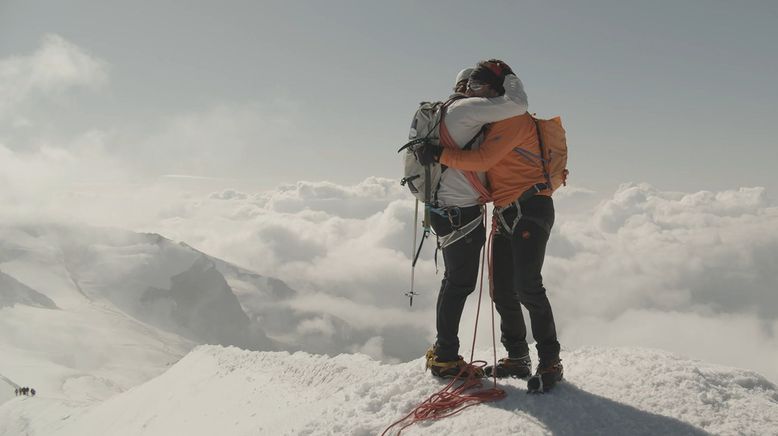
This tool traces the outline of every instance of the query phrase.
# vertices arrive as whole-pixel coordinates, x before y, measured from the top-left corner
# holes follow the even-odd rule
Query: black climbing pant
[[[442,249],[445,271],[438,296],[436,309],[437,345],[437,356],[440,361],[447,361],[456,360],[459,352],[459,340],[458,336],[459,324],[467,297],[473,292],[476,286],[481,258],[481,250],[485,241],[485,229],[482,222],[473,231],[463,238]],[[444,236],[474,220],[482,213],[480,205],[452,210],[450,215],[444,216],[437,214],[431,214],[431,224],[433,229],[438,236]]]
[[[553,314],[543,283],[541,272],[544,260],[546,247],[555,218],[554,207],[551,197],[540,195],[536,195],[520,204],[521,217],[515,222],[518,211],[515,207],[504,209],[503,214],[504,221],[510,226],[516,223],[512,233],[501,224],[497,228],[492,245],[493,279],[494,286],[493,290],[495,306],[501,317],[501,341],[511,357],[520,357],[528,354],[528,348],[526,338],[527,332],[522,312],[522,305],[527,309],[540,361],[549,362],[559,357],[560,347],[557,337]]]

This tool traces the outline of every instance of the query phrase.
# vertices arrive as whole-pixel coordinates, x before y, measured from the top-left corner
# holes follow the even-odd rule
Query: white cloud
[[[86,192],[90,184],[98,181],[109,182],[125,179],[126,174],[121,168],[104,150],[105,133],[97,131],[90,131],[70,141],[59,144],[54,144],[44,141],[37,143],[35,152],[15,152],[0,141],[0,182],[4,187],[0,192],[0,198],[6,206],[0,213],[0,217],[4,216],[37,215],[44,213],[51,213],[60,220],[63,211],[69,209],[62,201],[73,196],[95,194]]]
[[[228,189],[217,193],[213,193],[208,197],[212,199],[229,200],[243,200],[247,199],[248,195],[242,192],[237,191],[232,189]]]
[[[414,203],[396,180],[371,178],[349,187],[326,182],[300,182],[263,193],[224,187],[210,195],[181,191],[180,185],[165,179],[153,184],[92,185],[56,190],[47,197],[44,184],[36,190],[29,188],[41,174],[50,173],[53,181],[70,178],[78,171],[80,160],[54,149],[39,152],[35,159],[25,160],[2,148],[2,160],[12,171],[0,177],[10,178],[15,205],[25,204],[34,212],[31,200],[48,200],[47,215],[50,219],[65,216],[74,221],[156,232],[187,243],[210,254],[282,279],[303,293],[291,308],[310,314],[305,335],[314,344],[317,330],[326,334],[326,324],[336,319],[346,323],[335,330],[334,346],[378,355],[377,341],[366,344],[371,337],[384,337],[381,353],[385,358],[410,358],[423,352],[424,344],[434,339],[434,306],[441,275],[435,276],[433,260],[434,237],[428,242],[416,271],[416,290],[420,292],[411,311],[403,294],[409,287]],[[663,192],[644,184],[626,184],[594,207],[590,203],[603,195],[584,190],[555,198],[559,211],[544,267],[544,278],[554,308],[563,346],[577,347],[589,344],[651,346],[685,352],[691,356],[756,369],[775,379],[778,375],[752,363],[753,359],[772,359],[778,318],[778,279],[773,274],[774,260],[778,254],[778,211],[761,187],[698,193]],[[463,349],[470,339],[474,300],[472,296],[461,328]],[[81,148],[101,160],[100,140],[92,140],[93,146]],[[722,337],[731,342],[726,348],[733,351],[720,359]],[[486,324],[482,324],[478,340],[488,344]],[[586,199],[572,208],[566,202],[571,199]]]
[[[643,309],[630,309],[611,320],[592,317],[580,317],[575,319],[575,327],[565,330],[565,338],[570,349],[593,345],[616,346],[643,346],[663,349],[702,360],[753,369],[774,380],[778,380],[776,365],[778,361],[778,320],[762,320],[750,314],[731,314],[649,310]]]
[[[335,327],[330,320],[320,317],[312,319],[308,319],[301,321],[297,327],[298,332],[302,334],[316,334],[324,337],[324,339],[331,338],[335,333]]]
[[[771,273],[778,250],[778,208],[771,205],[762,188],[748,188],[719,192],[680,193],[659,191],[648,185],[626,184],[588,213],[558,215],[543,274],[556,314],[563,346],[577,347],[589,344],[655,346],[710,360],[758,369],[775,379],[768,366],[751,364],[753,358],[770,360],[775,357],[775,322],[778,317],[778,279]],[[432,340],[434,317],[432,310],[440,277],[434,275],[431,240],[417,268],[417,288],[423,295],[416,299],[414,311],[408,311],[402,293],[408,288],[413,204],[393,180],[371,179],[352,187],[308,182],[253,196],[224,208],[219,212],[202,204],[193,215],[183,216],[163,232],[194,243],[201,249],[278,277],[309,293],[295,304],[298,310],[319,311],[343,319],[357,330],[406,324],[429,332],[425,340]],[[716,358],[724,339],[729,342],[727,358]],[[462,344],[469,342],[470,327],[462,324]],[[484,323],[478,338],[486,340]]]
[[[647,185],[623,185],[611,199],[601,204],[594,212],[591,220],[575,221],[561,221],[552,240],[564,249],[558,256],[552,249],[544,271],[551,288],[565,293],[561,299],[579,297],[574,311],[589,315],[613,317],[627,309],[636,307],[662,309],[709,310],[719,313],[750,312],[772,317],[778,316],[778,296],[775,291],[778,280],[771,275],[767,266],[778,252],[778,208],[770,206],[762,188],[747,188],[716,193],[704,192],[689,194],[661,192]]]
[[[587,219],[566,220],[561,216],[552,238],[544,273],[563,342],[572,347],[593,343],[601,345],[647,345],[683,353],[698,358],[756,369],[777,380],[778,345],[775,324],[778,319],[778,279],[772,272],[778,253],[778,210],[768,199],[763,188],[745,188],[720,192],[675,193],[659,191],[646,184],[627,184],[619,188],[612,198],[600,204]]]
[[[283,185],[273,191],[263,193],[259,197],[265,204],[268,209],[279,212],[296,212],[306,209],[321,211],[344,218],[364,218],[384,210],[390,200],[407,200],[406,189],[401,187],[395,180],[371,177],[354,186],[343,186],[328,182],[313,182],[301,181],[291,185]]]
[[[81,87],[90,88],[98,87],[107,81],[107,64],[102,60],[93,56],[80,47],[55,34],[49,34],[43,38],[40,48],[30,55],[0,59],[0,119],[15,111],[19,105],[30,99],[55,95],[69,89]],[[19,125],[29,125],[31,122],[22,116],[16,115],[12,123]]]
[[[95,120],[77,110],[72,110],[78,89],[96,90],[108,82],[108,63],[55,33],[44,37],[39,48],[33,52],[0,59],[0,143],[7,149],[20,154],[19,159],[34,161],[46,150],[60,152],[62,157],[81,162],[84,151],[73,146],[83,141],[83,135],[72,135],[73,128],[80,124],[102,134],[103,160],[87,160],[92,166],[80,165],[80,179],[94,179],[93,173],[119,174],[126,177],[121,182],[130,183],[164,177],[182,184],[220,180],[226,190],[228,181],[243,180],[245,185],[273,186],[286,179],[289,165],[278,166],[277,162],[295,163],[315,152],[303,138],[304,134],[293,122],[301,117],[295,102],[277,99],[221,104],[217,102],[183,113],[170,114],[143,125],[134,125],[132,117],[112,120],[100,126],[93,126]],[[73,183],[72,178],[59,178],[58,185]],[[63,109],[69,112],[67,117],[58,117]],[[50,173],[40,177],[54,179]]]

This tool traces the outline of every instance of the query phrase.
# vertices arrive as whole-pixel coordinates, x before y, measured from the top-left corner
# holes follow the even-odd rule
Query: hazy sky
[[[772,174],[778,155],[774,124],[778,116],[778,3],[773,1],[532,2],[338,1],[317,2],[201,1],[0,1],[0,98],[0,144],[18,158],[38,153],[42,146],[67,151],[80,162],[84,150],[100,149],[100,158],[78,171],[85,180],[108,159],[123,171],[107,171],[94,179],[107,182],[117,175],[147,181],[171,174],[228,179],[211,181],[216,188],[269,189],[280,183],[311,179],[353,184],[371,175],[399,178],[401,164],[395,151],[406,137],[410,118],[419,100],[444,98],[458,69],[493,56],[508,62],[525,83],[532,113],[562,116],[568,129],[572,184],[611,192],[621,182],[648,182],[661,189],[690,191],[765,186],[770,197],[778,190],[778,179]],[[53,47],[85,56],[60,88],[41,80],[22,93],[13,81],[25,77],[13,62],[32,58]]]
[[[431,244],[417,267],[418,301],[411,312],[403,295],[409,283],[413,200],[396,182],[402,171],[397,149],[407,138],[410,118],[421,100],[446,98],[458,70],[494,56],[507,61],[524,81],[533,113],[562,116],[569,132],[571,186],[555,194],[558,216],[544,269],[565,347],[624,345],[658,347],[712,361],[758,369],[775,380],[778,330],[774,259],[778,250],[778,179],[772,173],[778,158],[774,127],[778,118],[778,2],[668,1],[636,2],[308,2],[232,2],[0,1],[0,222],[67,221],[158,233],[264,274],[281,278],[306,295],[297,309],[319,310],[362,332],[378,323],[386,343],[376,354],[408,359],[426,348],[391,345],[409,318],[433,327],[431,312],[440,277],[435,275]]]

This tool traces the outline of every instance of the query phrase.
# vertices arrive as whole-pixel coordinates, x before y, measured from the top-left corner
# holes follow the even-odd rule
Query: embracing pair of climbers
[[[559,356],[560,350],[552,310],[543,285],[541,273],[546,247],[555,218],[551,194],[566,178],[566,147],[562,150],[544,150],[543,142],[564,143],[564,131],[559,120],[537,120],[528,113],[527,97],[521,82],[508,65],[500,60],[480,61],[475,68],[462,70],[456,78],[455,92],[447,101],[433,106],[424,102],[414,118],[406,160],[406,177],[402,180],[427,207],[430,223],[443,254],[445,271],[438,297],[436,314],[437,340],[427,353],[427,366],[436,377],[468,376],[529,377],[532,369],[521,305],[527,308],[540,361],[528,384],[530,390],[546,390],[562,379],[563,369]],[[458,328],[465,302],[476,286],[481,250],[486,239],[484,222],[485,202],[494,201],[493,232],[490,275],[492,297],[501,319],[501,341],[509,355],[483,370],[467,363],[459,354]],[[554,151],[558,154],[554,169],[548,167]],[[424,169],[412,175],[415,167]],[[430,107],[434,108],[434,116],[429,115]]]

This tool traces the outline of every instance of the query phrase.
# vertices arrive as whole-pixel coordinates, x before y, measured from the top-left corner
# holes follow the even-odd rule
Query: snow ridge
[[[445,384],[423,372],[423,359],[396,365],[381,364],[365,356],[344,354],[334,357],[297,352],[251,352],[232,347],[200,346],[162,375],[141,386],[110,399],[59,430],[55,435],[99,434],[127,435],[200,434],[271,435],[376,435]],[[509,394],[505,400],[473,407],[451,418],[413,425],[402,434],[552,434],[571,435],[590,434],[671,435],[742,434],[765,435],[778,434],[778,389],[763,377],[753,372],[692,361],[662,351],[625,348],[607,349],[589,348],[562,353],[567,368],[566,381],[546,395],[526,395],[522,379],[499,383]]]

